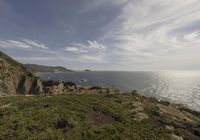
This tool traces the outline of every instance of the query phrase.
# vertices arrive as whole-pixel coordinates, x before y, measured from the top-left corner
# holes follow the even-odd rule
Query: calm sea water
[[[200,111],[200,72],[190,71],[161,71],[157,72],[83,72],[61,73],[54,73],[42,74],[40,75],[41,79],[46,80],[52,80],[71,81],[77,84],[84,86],[95,86],[112,87],[116,87],[124,91],[127,91],[135,89],[139,91],[143,95],[156,97],[158,99],[162,99],[170,101],[175,103],[179,103],[183,104],[188,107],[195,110]]]

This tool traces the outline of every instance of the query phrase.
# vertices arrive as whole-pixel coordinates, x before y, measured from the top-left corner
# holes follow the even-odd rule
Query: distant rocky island
[[[92,70],[88,69],[83,70],[86,72],[90,72]]]
[[[28,70],[29,68],[32,72],[36,73],[37,72],[49,72],[53,73],[60,72],[73,72],[73,70],[65,68],[66,67],[58,66],[48,66],[33,64],[24,64],[24,65]]]

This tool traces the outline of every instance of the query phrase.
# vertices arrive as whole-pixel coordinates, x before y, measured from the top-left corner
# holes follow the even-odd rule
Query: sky
[[[200,70],[200,0],[0,0],[0,49],[15,59],[23,63],[30,63],[57,66],[63,66],[77,70],[85,69],[100,70],[131,71],[146,70]]]

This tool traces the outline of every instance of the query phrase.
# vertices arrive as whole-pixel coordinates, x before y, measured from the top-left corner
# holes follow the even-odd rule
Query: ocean
[[[143,95],[157,98],[159,100],[166,100],[175,103],[179,103],[184,105],[190,108],[195,110],[200,111],[200,72],[196,71],[154,71],[156,72],[150,71],[126,72],[122,72],[100,71],[90,71],[88,72],[78,72],[56,73],[50,73],[40,74],[40,78],[43,80],[51,80],[70,81],[83,86],[94,86],[111,87],[115,87],[123,91],[130,91],[136,89],[138,93]]]

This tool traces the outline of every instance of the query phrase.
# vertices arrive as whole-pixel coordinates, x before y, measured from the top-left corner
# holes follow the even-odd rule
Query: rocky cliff
[[[23,65],[16,61],[12,59],[12,58],[0,51],[0,95],[5,95],[28,94],[35,94],[41,92],[42,86],[41,82],[40,81],[33,73],[26,69]]]

